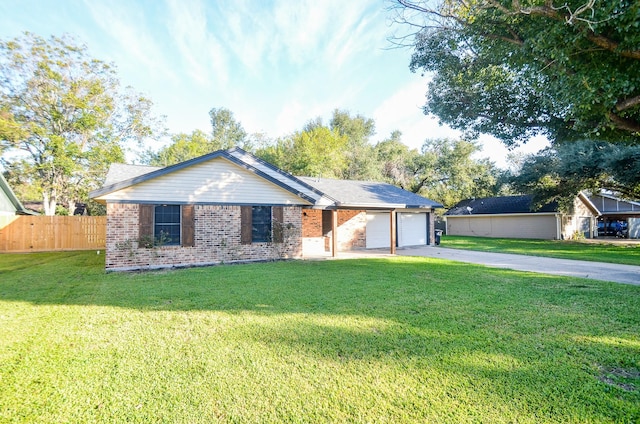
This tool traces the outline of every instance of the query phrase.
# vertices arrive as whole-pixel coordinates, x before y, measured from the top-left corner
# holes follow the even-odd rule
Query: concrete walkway
[[[397,256],[419,256],[437,258],[485,265],[491,267],[504,268],[525,271],[584,278],[636,285],[640,285],[640,266],[636,266],[552,258],[500,253],[483,252],[437,247],[426,246],[422,247],[397,249]]]

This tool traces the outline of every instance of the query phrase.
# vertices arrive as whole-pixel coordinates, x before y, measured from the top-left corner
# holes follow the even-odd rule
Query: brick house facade
[[[340,251],[367,248],[367,234],[371,210],[389,215],[387,231],[394,227],[396,212],[403,211],[419,217],[421,223],[432,222],[432,212],[439,204],[391,185],[377,182],[333,181],[295,177],[237,147],[212,153],[164,168],[113,164],[103,187],[91,193],[91,197],[107,206],[107,241],[105,266],[107,270],[129,270],[195,266],[235,262],[257,261],[335,255]],[[394,253],[394,231],[390,231],[391,237],[384,237]],[[433,240],[432,236],[425,233],[426,240]],[[428,232],[434,230],[427,223]]]

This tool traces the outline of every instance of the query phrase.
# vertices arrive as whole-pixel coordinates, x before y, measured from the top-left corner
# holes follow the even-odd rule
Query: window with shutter
[[[252,242],[267,242],[271,241],[272,227],[271,206],[254,206],[252,209]]]
[[[141,204],[139,207],[139,238],[142,247],[150,248],[159,243],[163,245],[181,245],[185,247],[191,247],[195,246],[195,212],[194,205],[151,205]]]
[[[180,245],[181,225],[181,209],[180,205],[156,205],[154,213],[154,238],[164,245]]]
[[[283,217],[282,208],[267,206],[241,206],[241,244],[247,244],[273,241],[277,242],[277,235],[274,234],[272,220],[278,220],[282,223]]]

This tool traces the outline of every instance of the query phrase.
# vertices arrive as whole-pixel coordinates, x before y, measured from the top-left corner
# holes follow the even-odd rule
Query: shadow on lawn
[[[598,336],[603,327],[611,337],[627,338],[630,330],[639,327],[638,287],[485,268],[479,266],[422,258],[368,259],[319,262],[286,262],[123,274],[104,274],[101,255],[77,253],[0,256],[0,301],[27,302],[36,305],[93,305],[122,308],[140,320],[154,311],[211,311],[225,314],[232,323],[223,331],[234,332],[248,344],[272,351],[274,357],[301,354],[317,360],[391,366],[409,370],[419,386],[440,379],[454,385],[441,395],[451,397],[456,390],[479,391],[506,411],[521,410],[531,420],[562,416],[570,420],[627,421],[630,413],[640,415],[637,405],[640,400],[639,390],[606,393],[609,388],[596,375],[597,368],[637,364],[638,347],[632,339],[627,346],[575,341],[577,337]],[[187,326],[185,332],[205,331]],[[548,407],[549,397],[557,399]],[[600,363],[602,357],[613,363]]]

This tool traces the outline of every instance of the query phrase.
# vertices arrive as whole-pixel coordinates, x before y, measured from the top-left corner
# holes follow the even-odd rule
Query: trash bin
[[[435,243],[436,245],[440,245],[441,238],[443,231],[443,230],[436,229],[435,232]]]

